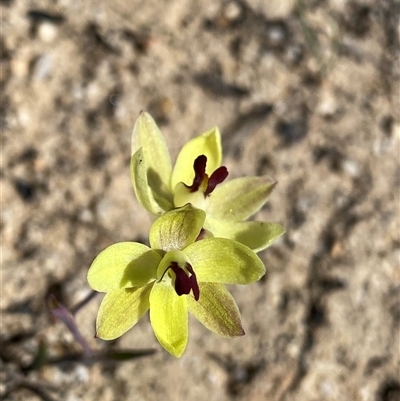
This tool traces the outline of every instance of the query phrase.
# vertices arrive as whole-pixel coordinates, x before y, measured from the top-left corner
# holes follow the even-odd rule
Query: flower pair
[[[96,336],[107,340],[114,339],[125,333],[149,310],[152,327],[159,342],[168,352],[177,357],[181,356],[186,347],[188,336],[188,312],[192,313],[205,327],[222,336],[233,337],[244,334],[237,305],[224,284],[248,284],[260,279],[265,273],[265,266],[255,253],[265,248],[285,231],[279,224],[271,223],[244,221],[262,207],[276,184],[260,177],[241,178],[225,182],[229,171],[221,164],[222,156],[220,135],[217,127],[190,141],[182,148],[173,169],[165,142],[156,124],[149,114],[142,112],[133,130],[131,168],[132,182],[138,200],[149,212],[159,216],[150,229],[149,239],[150,247],[134,242],[123,242],[112,245],[99,254],[90,267],[87,280],[94,290],[106,293],[99,310],[96,323]]]

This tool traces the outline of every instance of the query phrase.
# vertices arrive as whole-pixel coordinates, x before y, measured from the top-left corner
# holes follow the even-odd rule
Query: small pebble
[[[287,35],[286,36],[286,31],[283,25],[279,24],[272,24],[268,29],[267,35],[270,42],[273,46],[279,46],[283,45]]]
[[[342,164],[343,169],[350,177],[355,178],[359,177],[361,173],[361,169],[362,170],[359,164],[353,160],[349,159],[345,160],[344,160]]]
[[[317,107],[317,111],[321,116],[326,117],[331,117],[336,113],[337,109],[337,102],[335,98],[332,94],[332,93],[328,91],[324,91],[323,93],[322,91],[322,96],[320,102]]]
[[[38,28],[38,37],[44,42],[49,43],[53,42],[55,38],[56,38],[58,33],[58,29],[56,25],[50,22],[41,22]]]
[[[109,98],[110,103],[115,107],[118,105],[119,101],[119,95],[117,94],[112,94]]]
[[[292,45],[287,48],[286,55],[287,60],[292,64],[296,64],[300,62],[303,56],[303,50],[301,46],[299,45]]]
[[[395,123],[397,124],[393,124],[392,130],[392,134],[395,139],[399,140],[400,138],[400,123]]]
[[[74,370],[75,370],[76,378],[78,382],[83,383],[87,383],[89,379],[89,372],[87,367],[82,365],[78,365]]]
[[[33,73],[32,75],[34,80],[40,81],[44,80],[49,77],[50,74],[52,69],[52,61],[51,57],[47,54],[44,54],[37,59],[35,63]]]
[[[24,107],[20,107],[17,112],[17,120],[20,125],[24,127],[28,126],[31,122],[31,115],[30,110]]]
[[[12,75],[13,75],[18,78],[25,78],[29,73],[29,68],[31,59],[31,55],[26,52],[22,52],[18,54],[11,60],[11,65]]]
[[[320,391],[325,395],[333,398],[334,396],[336,399],[337,392],[336,387],[337,386],[332,383],[327,381],[323,381],[320,385]]]
[[[223,11],[224,16],[227,20],[231,22],[235,21],[239,19],[242,13],[242,10],[238,3],[234,1],[230,1],[225,7]]]
[[[83,222],[92,222],[94,218],[93,214],[88,208],[84,209],[80,212],[79,219]]]

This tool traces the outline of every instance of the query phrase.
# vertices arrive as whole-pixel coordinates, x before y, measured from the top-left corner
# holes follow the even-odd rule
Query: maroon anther
[[[185,185],[191,192],[196,192],[200,187],[206,175],[205,170],[206,172],[207,157],[204,155],[200,155],[195,159],[193,167],[194,167],[195,175],[193,182],[191,186]],[[228,175],[227,167],[221,166],[213,172],[208,180],[207,187],[204,193],[205,198],[212,193],[216,186],[224,181]]]
[[[198,301],[200,293],[200,292],[197,280],[196,275],[192,267],[189,263],[186,263],[185,266],[187,270],[191,273],[191,276],[189,277],[190,283],[191,281],[191,286],[195,300]]]
[[[200,155],[195,159],[193,167],[194,167],[195,175],[192,186],[188,186],[186,187],[190,189],[190,192],[196,192],[199,188],[204,179],[205,175],[207,159],[208,158],[204,155]]]
[[[176,293],[180,296],[184,294],[188,295],[192,289],[194,297],[196,301],[199,299],[200,292],[196,277],[192,267],[188,262],[185,266],[188,271],[189,271],[190,275],[189,277],[184,270],[180,268],[177,262],[171,262],[170,268],[173,270],[176,276],[175,281],[175,289]]]
[[[199,241],[206,238],[207,232],[204,228],[201,228],[201,229],[195,241]]]
[[[206,196],[210,195],[218,184],[222,183],[227,177],[228,175],[228,171],[226,167],[225,166],[221,166],[216,170],[212,173],[208,181],[208,184],[206,190],[204,194]]]

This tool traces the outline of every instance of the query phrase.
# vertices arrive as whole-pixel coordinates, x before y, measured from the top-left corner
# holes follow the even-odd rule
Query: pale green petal
[[[219,184],[215,189],[208,200],[207,213],[216,218],[227,220],[237,220],[235,221],[245,220],[258,211],[265,203],[276,185],[277,184],[264,177],[243,177]]]
[[[168,199],[168,195],[164,195],[152,189],[148,180],[148,170],[142,147],[132,156],[130,165],[132,184],[137,198],[140,204],[150,213],[158,215],[162,214],[164,211],[172,208],[172,204]]]
[[[156,337],[162,346],[171,354],[176,357],[180,357],[184,351],[186,347],[188,339],[188,321],[187,296],[178,296],[171,284],[162,281],[155,284],[150,295],[150,320]]]
[[[217,127],[216,127],[191,140],[184,145],[179,154],[172,173],[170,190],[174,191],[175,186],[180,182],[182,182],[188,185],[192,185],[195,174],[193,168],[193,164],[196,158],[201,155],[205,155],[207,158],[206,172],[209,176],[221,165],[222,159],[222,152],[220,132]]]
[[[135,124],[132,135],[131,148],[131,156],[141,148],[143,148],[143,153],[147,168],[147,175],[150,186],[153,190],[153,191],[160,187],[159,193],[163,193],[169,189],[170,178],[172,169],[169,152],[163,136],[151,115],[142,111],[139,117]]]
[[[119,289],[108,292],[105,296],[100,306],[96,322],[96,336],[105,340],[112,340],[117,338],[133,327],[149,308],[149,299],[150,291],[153,286],[153,282],[145,286],[137,288]]]
[[[238,242],[223,238],[209,238],[194,243],[188,246],[184,251],[188,257],[196,274],[198,282],[206,282],[232,284],[247,284],[259,280],[265,273],[265,268],[263,263],[257,255],[247,247]]]
[[[202,228],[205,218],[205,212],[199,209],[195,209],[191,205],[187,205],[181,208],[170,210],[157,219],[153,224],[150,230],[149,240],[150,244],[153,249],[161,249],[165,251],[177,250],[181,250],[196,240]]]
[[[239,242],[247,246],[255,252],[259,252],[269,246],[277,239],[285,233],[285,229],[277,223],[252,221],[242,222],[238,222],[216,219],[209,217],[206,221],[205,227],[213,232],[214,236],[217,237],[228,238]]]
[[[161,279],[163,276],[165,281],[171,282],[171,280],[166,278],[168,277],[165,274],[167,270],[171,267],[172,262],[173,262],[177,263],[180,267],[185,266],[186,263],[190,263],[185,253],[182,251],[173,250],[166,253],[161,261],[158,266],[157,273],[157,279]]]
[[[200,297],[197,302],[192,296],[188,296],[188,309],[206,328],[223,337],[232,337],[241,336],[245,334],[241,324],[241,319],[239,310],[233,298],[223,284],[209,283],[199,283],[200,291]]]
[[[132,242],[122,242],[111,245],[100,253],[93,262],[88,272],[87,278],[90,286],[96,291],[105,292],[115,289],[136,287],[143,286],[156,277],[157,267],[161,260],[160,255],[143,244]]]

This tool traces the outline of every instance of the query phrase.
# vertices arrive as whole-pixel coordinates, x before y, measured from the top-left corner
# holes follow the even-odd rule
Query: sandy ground
[[[117,400],[150,401],[156,400],[383,401],[400,401],[400,307],[399,238],[400,136],[399,2],[390,0],[266,1],[117,0],[113,2],[91,0],[2,0],[1,5],[1,243],[1,350],[0,395],[7,400]],[[232,177],[267,174],[280,182],[267,205],[255,217],[284,224],[288,233],[261,255],[268,269],[266,278],[250,286],[230,288],[242,312],[246,336],[235,340],[220,339],[191,319],[190,342],[182,359],[173,358],[156,343],[147,317],[119,340],[109,343],[94,339],[94,322],[101,294],[77,314],[78,325],[92,346],[98,349],[156,349],[153,355],[118,364],[73,362],[69,356],[82,350],[62,324],[51,320],[44,302],[50,292],[69,307],[90,293],[85,274],[95,256],[110,243],[126,240],[146,241],[151,218],[138,206],[129,179],[130,133],[140,110],[150,111],[160,125],[174,157],[188,139],[218,124],[222,132],[225,163]],[[53,364],[32,364],[40,350],[46,349],[49,358],[65,359]]]

